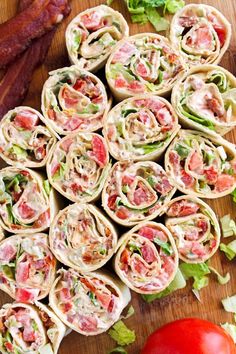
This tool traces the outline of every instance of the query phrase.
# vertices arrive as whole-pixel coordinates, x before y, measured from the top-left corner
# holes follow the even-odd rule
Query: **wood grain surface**
[[[201,291],[201,303],[197,301],[192,293],[190,285],[186,288],[171,295],[161,300],[157,300],[151,304],[146,304],[139,295],[132,293],[132,304],[135,310],[135,315],[128,319],[126,323],[131,329],[135,329],[137,338],[136,342],[127,348],[128,354],[137,354],[143,345],[147,336],[158,327],[170,321],[185,317],[198,317],[210,320],[216,323],[220,323],[228,321],[232,322],[234,318],[223,310],[220,302],[222,298],[236,293],[236,266],[235,262],[229,262],[224,255],[218,251],[216,255],[211,259],[211,264],[222,273],[230,272],[231,276],[231,281],[227,284],[223,286],[219,285],[212,275],[210,279],[210,285]],[[65,29],[70,20],[80,12],[90,7],[104,3],[106,0],[71,0],[72,11],[69,17],[59,26],[46,60],[43,66],[37,69],[34,75],[29,92],[24,104],[40,110],[40,100],[42,87],[44,82],[48,76],[48,72],[54,69],[69,65],[64,38]],[[58,353],[61,354],[105,354],[115,347],[115,343],[106,333],[95,337],[85,337],[73,332],[65,338]],[[236,9],[236,0],[203,0],[206,4],[212,5],[219,9],[228,19],[233,24],[235,23]],[[235,217],[236,211],[236,204],[233,204],[231,197],[229,196],[213,201],[208,202],[216,212],[218,217],[230,213],[231,217]],[[232,37],[230,46],[220,64],[236,75],[236,31],[233,25],[232,30]],[[139,25],[131,24],[129,15],[125,7],[123,0],[114,0],[112,7],[120,11],[129,22],[131,34],[143,32],[154,32],[152,25]],[[0,0],[0,22],[5,21],[16,13],[17,0]],[[236,144],[236,130],[227,135],[227,138]],[[10,300],[3,292],[0,292],[0,301],[2,304]],[[189,3],[202,3],[203,1],[199,0],[185,2]]]

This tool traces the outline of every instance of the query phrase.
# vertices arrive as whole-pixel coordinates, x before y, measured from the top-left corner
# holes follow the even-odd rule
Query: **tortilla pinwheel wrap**
[[[164,169],[156,163],[151,161],[136,162],[128,161],[122,161],[114,164],[105,184],[102,194],[102,206],[111,218],[118,223],[124,226],[131,226],[136,224],[141,221],[153,219],[161,213],[166,204],[172,197],[176,190],[173,183],[169,179]]]
[[[172,105],[179,117],[180,122],[184,126],[193,129],[200,130],[208,134],[213,135],[219,134],[224,135],[236,126],[236,78],[229,72],[222,67],[211,65],[203,65],[192,68],[181,80],[180,79],[173,89],[171,99]]]
[[[99,196],[111,167],[108,150],[105,140],[102,136],[94,133],[73,133],[73,134],[66,136],[57,143],[52,151],[47,163],[47,173],[49,180],[53,187],[65,197],[72,201],[80,203],[88,202],[96,200]]]
[[[130,291],[119,279],[104,272],[98,271],[82,274],[72,269],[61,269],[57,278],[49,294],[49,302],[51,307],[60,319],[70,328],[83,335],[88,336],[97,335],[106,331],[116,322],[119,320],[122,311],[128,304],[131,298]]]
[[[180,127],[178,124],[178,118],[169,102],[163,98],[152,95],[140,95],[127,99],[123,101],[113,108],[108,114],[104,122],[103,134],[107,142],[110,154],[117,160],[155,160],[161,156],[168,145],[177,133]]]
[[[186,263],[200,263],[205,262],[212,257],[219,247],[221,233],[219,224],[215,212],[204,202],[196,197],[184,195],[173,199],[167,205],[165,213],[165,224],[173,236],[174,237],[179,254],[179,258]]]
[[[34,305],[31,305],[19,302],[4,304],[0,310],[0,321],[1,325],[0,338],[1,338],[0,345],[0,352],[3,354],[17,353],[18,354],[57,354],[61,342],[66,333],[66,328],[64,325],[48,306],[36,301]]]
[[[49,248],[48,235],[41,233],[31,235],[21,234],[12,236],[7,238],[0,242],[0,289],[4,291],[17,301],[24,302],[33,302],[45,298],[48,294],[51,287],[55,279],[56,267],[56,260]]]
[[[212,199],[222,197],[231,193],[236,188],[236,150],[233,144],[219,136],[211,137],[207,134],[192,130],[180,130],[177,135],[168,148],[165,155],[165,169],[174,186],[184,193],[193,196]]]
[[[114,48],[106,64],[106,78],[113,95],[117,101],[143,93],[150,93],[161,96],[169,94],[177,79],[181,77],[185,70],[185,65],[180,54],[172,48],[168,39],[157,34],[151,33],[141,33],[121,40]]]
[[[54,220],[50,228],[49,241],[50,239],[50,248],[60,262],[81,272],[87,272],[95,270],[102,267],[112,256],[114,254],[117,243],[117,234],[115,228],[111,223],[101,212],[98,208],[90,204],[72,204],[59,212],[59,213]]]
[[[34,168],[45,166],[50,151],[57,141],[55,136],[51,129],[47,125],[44,117],[38,112],[32,108],[23,106],[15,108],[7,113],[2,119],[0,123],[0,157],[9,165]]]
[[[56,197],[54,191],[50,186],[48,180],[41,174],[27,168],[7,167],[0,170],[0,226],[5,230],[15,234],[22,233],[32,234],[37,232],[41,232],[49,228],[51,222],[59,209],[59,201]]]
[[[105,5],[101,5],[96,7],[85,10],[74,18],[67,27],[65,38],[66,37],[67,50],[71,63],[76,65],[80,68],[90,71],[95,72],[102,68],[105,64],[112,50],[118,41],[129,35],[129,28],[127,23],[123,16],[120,13]]]
[[[190,66],[202,64],[218,64],[229,46],[231,37],[231,26],[227,19],[215,8],[211,6],[203,4],[189,4],[185,6],[175,14],[171,22],[170,29],[170,41],[173,47],[180,52],[186,63]]]
[[[135,292],[143,294],[156,294],[166,289],[174,278],[178,269],[178,251],[177,251],[174,239],[171,234],[165,226],[155,222],[145,221],[138,224],[119,239],[116,256],[115,254],[114,267],[117,274],[124,283]]]
[[[104,85],[99,78],[87,71],[79,69],[76,65],[63,68],[50,72],[50,76],[45,82],[42,93],[42,111],[49,126],[60,135],[66,135],[73,132],[89,132],[99,130],[103,125],[103,120],[107,113],[110,107]]]

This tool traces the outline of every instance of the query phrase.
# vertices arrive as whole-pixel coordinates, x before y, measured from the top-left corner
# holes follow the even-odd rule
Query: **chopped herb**
[[[154,242],[161,247],[162,251],[167,255],[171,255],[173,252],[171,245],[169,242],[164,242],[157,238],[154,238]]]

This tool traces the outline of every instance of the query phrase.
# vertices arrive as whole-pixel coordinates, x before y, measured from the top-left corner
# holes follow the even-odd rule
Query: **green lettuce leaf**
[[[196,290],[200,290],[208,285],[209,281],[208,277],[206,275],[210,274],[210,270],[207,264],[206,263],[192,264],[185,263],[181,263],[180,265],[180,269],[182,272],[186,280],[193,278],[194,282],[193,283],[193,288]]]
[[[235,344],[236,342],[236,326],[232,324],[226,323],[222,324],[221,325],[221,326],[232,338]]]
[[[134,342],[136,338],[135,331],[129,329],[124,323],[124,322],[120,320],[121,321],[116,322],[108,332],[108,333],[111,337],[113,339],[117,342],[118,345],[123,346],[128,345]]]
[[[184,7],[185,3],[185,1],[183,0],[166,0],[165,7],[165,11],[166,9],[169,13],[173,14],[175,13],[183,7]]]
[[[169,27],[169,21],[160,15],[156,9],[152,7],[147,7],[145,11],[148,19],[152,25],[153,25],[157,32],[167,30]]]
[[[226,245],[227,244],[221,243],[220,246],[220,250],[225,253],[226,257],[230,260],[233,260],[235,258],[236,254],[236,240],[233,241]]]
[[[122,347],[117,347],[108,352],[108,354],[115,353],[128,354],[126,350]]]
[[[142,298],[148,303],[149,303],[157,299],[160,299],[166,296],[175,291],[186,287],[186,281],[180,269],[179,268],[174,279],[171,283],[166,289],[159,293],[155,294],[146,295],[142,295]]]

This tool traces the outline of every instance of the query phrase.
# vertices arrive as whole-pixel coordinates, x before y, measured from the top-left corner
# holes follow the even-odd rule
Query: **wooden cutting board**
[[[231,282],[223,286],[219,285],[213,276],[211,276],[210,285],[201,291],[201,303],[196,300],[191,290],[191,286],[175,293],[161,300],[158,300],[151,304],[146,304],[139,295],[132,293],[132,304],[135,310],[135,315],[125,321],[128,327],[135,330],[137,338],[135,343],[127,348],[128,354],[138,354],[144,343],[147,336],[157,328],[166,323],[173,320],[185,317],[198,317],[210,320],[216,323],[220,323],[228,321],[232,322],[234,318],[223,310],[220,302],[222,298],[236,293],[235,262],[229,262],[224,255],[220,251],[211,259],[211,264],[222,273],[230,272],[231,276]],[[69,65],[64,38],[65,29],[70,20],[80,12],[90,7],[104,3],[106,0],[71,0],[72,11],[70,15],[58,29],[44,65],[36,71],[31,84],[29,92],[24,104],[40,110],[40,99],[42,87],[44,82],[47,78],[49,71],[68,65]],[[115,343],[106,333],[95,337],[88,338],[73,332],[65,338],[58,354],[105,354],[115,347]],[[228,19],[233,24],[235,23],[236,9],[236,0],[204,0],[205,3],[217,7]],[[219,217],[228,213],[233,217],[236,215],[236,204],[233,203],[231,197],[229,196],[213,201],[209,202]],[[232,27],[233,34],[230,46],[220,64],[236,75],[236,32],[234,26]],[[112,7],[121,12],[129,22],[131,34],[154,31],[152,25],[136,25],[130,23],[130,18],[123,0],[114,0]],[[16,12],[17,0],[0,0],[0,23],[13,16]],[[3,292],[0,292],[0,301],[1,305],[10,300]],[[236,130],[227,135],[228,139],[236,144]],[[187,0],[186,3],[201,3],[201,0],[197,0],[193,1]]]

